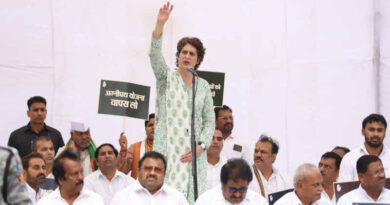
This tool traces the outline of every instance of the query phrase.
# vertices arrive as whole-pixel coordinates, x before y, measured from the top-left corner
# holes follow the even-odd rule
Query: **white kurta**
[[[220,179],[220,174],[222,166],[226,163],[226,159],[222,157],[221,156],[219,162],[214,165],[207,163],[207,177],[206,190],[212,189],[214,187],[219,184],[221,184]]]
[[[231,203],[224,198],[222,191],[221,185],[218,185],[207,191],[200,196],[199,197],[196,202],[195,205],[231,205]],[[266,205],[268,204],[267,200],[257,193],[249,189],[248,188],[245,199],[238,205]]]
[[[286,194],[274,203],[274,205],[302,205],[302,203],[296,194],[295,191],[293,191]],[[311,204],[312,205],[330,205],[332,204],[328,201],[321,199],[320,199]]]
[[[359,158],[364,155],[369,155],[364,145],[364,144],[359,147],[346,154],[343,158],[341,162],[339,176],[338,180],[339,182],[352,181],[359,181],[356,168],[356,163]],[[381,153],[379,156],[382,162],[383,166],[385,170],[385,174],[386,176],[390,176],[390,151],[389,149],[385,144]]]
[[[336,205],[336,198],[334,193],[332,199],[330,199],[330,198],[326,192],[325,191],[324,189],[321,193],[321,200],[325,200],[329,202],[333,205]]]
[[[117,170],[113,178],[112,178],[110,182],[102,173],[99,168],[98,170],[94,172],[88,176],[84,179],[84,184],[85,182],[84,188],[92,191],[98,194],[103,197],[105,204],[110,204],[111,201],[115,194],[132,184],[135,180],[131,177]]]
[[[220,155],[224,157],[224,158],[228,160],[232,158],[241,158],[245,159],[248,163],[248,164],[252,164],[253,160],[249,153],[250,153],[249,148],[248,150],[246,140],[240,139],[242,138],[235,136],[231,135],[225,139],[223,143],[223,147]],[[237,148],[241,147],[241,151],[237,149],[234,149],[234,148],[236,144],[236,148]]]
[[[45,192],[40,189],[38,190],[38,194],[32,187],[31,188],[27,182],[26,184],[27,190],[29,194],[29,196],[31,200],[33,205],[35,205],[39,199],[40,200],[42,198],[47,195],[46,192]]]
[[[265,195],[266,193],[266,198],[268,198],[268,195],[272,193],[282,191],[284,190],[293,188],[292,181],[288,176],[283,173],[279,172],[274,166],[273,168],[273,172],[271,176],[268,181],[265,178],[258,167],[257,169],[260,175],[264,187]],[[253,168],[251,167],[252,172],[253,176],[253,179],[249,186],[249,188],[256,192],[261,194],[259,183],[254,172]]]
[[[122,205],[126,204],[139,205],[187,205],[188,203],[186,199],[182,193],[170,187],[165,183],[157,192],[152,195],[148,190],[141,186],[138,180],[131,185],[117,193],[111,201],[111,205]]]
[[[104,203],[103,198],[99,195],[89,190],[84,189],[83,188],[78,197],[74,200],[73,205],[104,205]],[[62,197],[60,193],[59,188],[57,188],[57,189],[48,195],[44,197],[38,201],[37,205],[68,205],[68,203]]]
[[[337,205],[350,205],[353,203],[359,202],[363,202],[374,203],[372,202],[379,203],[390,203],[390,190],[383,188],[381,193],[377,201],[374,201],[366,192],[360,185],[359,188],[356,189],[349,192],[344,195],[338,200]]]

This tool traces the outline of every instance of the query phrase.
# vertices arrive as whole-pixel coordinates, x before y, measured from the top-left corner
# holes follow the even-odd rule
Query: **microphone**
[[[198,75],[193,69],[191,66],[187,66],[186,68],[188,72],[192,73],[194,76],[198,76]]]

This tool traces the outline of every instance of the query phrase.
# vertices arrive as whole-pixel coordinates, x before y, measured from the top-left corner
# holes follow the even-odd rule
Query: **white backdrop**
[[[298,165],[305,162],[317,163],[322,153],[338,145],[354,148],[364,141],[360,133],[362,118],[373,112],[380,112],[390,119],[390,12],[390,0],[279,0],[205,1],[175,0],[173,12],[165,30],[163,48],[167,63],[174,68],[176,43],[182,36],[198,36],[206,46],[206,58],[199,69],[226,73],[224,103],[233,108],[235,123],[234,133],[246,139],[251,149],[261,133],[266,132],[280,141],[281,149],[276,164],[280,169],[291,174]],[[148,58],[148,51],[158,9],[165,1],[107,0],[1,0],[0,7],[0,93],[2,117],[0,121],[1,145],[6,145],[11,131],[28,123],[26,99],[35,95],[43,95],[48,101],[47,124],[60,129],[66,142],[69,138],[70,119],[86,118],[90,121],[93,138],[98,144],[105,142],[116,143],[124,122],[130,143],[145,138],[143,120],[97,114],[100,79],[124,81],[151,86],[152,101],[149,110],[154,113],[155,99],[155,81]]]

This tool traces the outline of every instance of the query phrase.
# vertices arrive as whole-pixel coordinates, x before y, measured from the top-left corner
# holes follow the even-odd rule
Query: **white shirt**
[[[111,201],[111,205],[122,205],[126,204],[139,205],[189,205],[186,199],[182,193],[170,187],[165,183],[157,192],[152,195],[146,188],[142,187],[138,180],[126,188],[117,193]]]
[[[265,178],[259,169],[256,167],[260,175],[264,188],[265,193],[267,198],[270,193],[278,192],[284,190],[293,188],[292,181],[284,174],[280,172],[274,167],[272,168],[273,172],[268,181]],[[253,169],[253,167],[251,167],[253,178],[252,182],[249,184],[249,188],[256,192],[261,194],[260,186],[255,173]]]
[[[274,205],[302,205],[302,203],[296,194],[295,191],[293,191],[286,194],[275,202]],[[311,205],[331,205],[331,203],[325,200],[321,199],[312,203]]]
[[[374,202],[377,203],[390,203],[390,190],[383,188],[381,193],[377,201],[374,201],[366,192],[360,185],[359,188],[356,189],[349,192],[345,194],[338,200],[337,205],[351,205],[352,203],[361,202],[366,202],[370,203]]]
[[[218,185],[200,195],[196,202],[195,205],[231,205],[231,203],[224,198],[222,191],[221,185]],[[239,204],[242,205],[267,205],[268,203],[266,199],[264,198],[259,194],[249,189],[248,188],[245,199]]]
[[[329,202],[331,203],[329,204],[336,205],[336,198],[334,193],[332,199],[330,199],[330,198],[324,189],[321,193],[321,200],[325,200]]]
[[[228,160],[232,158],[241,158],[245,159],[248,163],[248,164],[252,164],[252,157],[250,157],[250,153],[249,150],[246,145],[247,144],[246,141],[238,137],[231,135],[225,139],[223,143],[223,147],[221,152],[220,155],[221,156]],[[235,144],[237,148],[241,147],[241,151],[237,150],[234,149]]]
[[[78,197],[74,200],[73,205],[104,205],[104,203],[103,198],[99,195],[91,191],[84,189],[83,188]],[[68,205],[68,204],[65,199],[63,199],[60,193],[59,188],[57,188],[57,189],[48,195],[44,197],[38,201],[37,205]]]
[[[84,179],[84,188],[92,191],[98,194],[103,197],[105,204],[109,204],[116,193],[125,188],[134,182],[135,180],[131,177],[117,170],[113,178],[109,182],[108,179],[102,173],[99,168],[98,169]]]
[[[357,173],[356,166],[357,161],[361,156],[369,154],[363,144],[359,147],[346,154],[343,158],[341,162],[339,176],[338,180],[339,182],[350,181],[359,181]],[[383,166],[385,170],[385,174],[387,177],[390,176],[390,151],[386,145],[384,145],[382,151],[379,156],[382,162]]]
[[[36,191],[31,187],[30,186],[28,183],[25,183],[27,188],[28,193],[33,205],[35,205],[39,199],[40,199],[47,195],[45,192],[43,192],[39,187],[38,193],[36,193]]]
[[[207,162],[206,168],[207,170],[207,177],[206,190],[212,189],[214,187],[219,184],[220,184],[220,175],[221,169],[226,162],[226,160],[224,157],[220,156],[219,162],[214,165],[211,164]]]

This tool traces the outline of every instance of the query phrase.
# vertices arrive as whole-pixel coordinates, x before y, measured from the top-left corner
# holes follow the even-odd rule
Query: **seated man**
[[[138,180],[128,187],[117,193],[111,201],[111,205],[120,205],[132,203],[130,204],[134,205],[155,204],[162,205],[184,205],[188,204],[187,200],[182,193],[170,187],[164,183],[164,178],[166,174],[166,161],[163,155],[155,151],[151,151],[144,154],[144,156],[140,159],[139,163]]]
[[[349,205],[355,202],[382,203],[390,203],[390,190],[384,188],[385,182],[385,175],[383,166],[380,158],[374,155],[364,155],[359,158],[356,166],[360,183],[360,187],[347,193],[340,198],[337,204],[340,205]]]
[[[321,199],[328,200],[332,204],[336,204],[336,200],[333,183],[337,181],[341,161],[341,157],[337,154],[333,152],[325,152],[327,153],[323,154],[319,163],[318,167],[323,178],[323,182],[322,184],[324,191],[322,192]]]
[[[27,103],[28,106],[27,115],[30,119],[28,124],[12,132],[8,141],[8,145],[17,149],[19,154],[21,158],[26,155],[31,153],[31,142],[36,138],[43,136],[48,136],[53,141],[55,153],[60,147],[65,145],[61,134],[58,130],[46,125],[45,122],[47,112],[46,107],[46,101],[43,97],[39,96],[34,96],[29,99]]]
[[[99,195],[91,191],[84,189],[83,186],[84,182],[83,169],[78,156],[72,149],[67,149],[60,153],[58,157],[54,160],[53,169],[52,171],[56,181],[60,187],[48,195],[39,200],[37,204],[40,205],[61,205],[65,204],[80,205],[104,205],[103,198]]]
[[[49,193],[54,190],[59,186],[54,182],[54,177],[52,173],[52,167],[55,155],[54,148],[53,144],[50,138],[45,136],[41,136],[41,137],[34,139],[32,145],[32,151],[35,152],[40,153],[43,157],[45,161],[46,167],[46,178],[44,183],[40,185],[40,188],[46,192]]]
[[[325,200],[320,200],[323,189],[321,185],[323,181],[322,176],[318,168],[311,164],[303,164],[296,169],[294,176],[294,191],[286,194],[281,198],[274,203],[276,205],[295,205],[299,204],[306,205],[330,205],[330,202]]]
[[[110,144],[102,144],[96,149],[95,156],[97,164],[99,169],[94,172],[85,178],[85,188],[93,191],[103,197],[105,204],[109,205],[114,195],[121,190],[125,188],[135,181],[133,178],[117,170],[117,161],[118,151]]]
[[[80,159],[83,169],[83,174],[85,178],[87,176],[97,169],[95,157],[95,152],[96,148],[95,144],[91,138],[89,126],[85,122],[79,121],[71,121],[71,137],[65,146],[59,149],[58,153],[60,153],[64,150],[73,148],[78,155]]]
[[[146,140],[141,141],[137,142],[133,144],[132,143],[128,149],[127,146],[127,139],[124,133],[121,134],[119,141],[121,148],[120,153],[118,157],[118,170],[124,172],[122,173],[128,174],[131,170],[131,175],[135,180],[138,175],[138,163],[140,159],[145,153],[153,150],[154,133],[155,125],[155,113],[149,114],[149,119],[145,121]]]
[[[26,186],[31,200],[34,205],[38,202],[37,201],[46,195],[46,193],[40,189],[40,185],[45,182],[45,173],[46,169],[45,162],[42,155],[38,153],[33,152],[28,155],[24,156],[22,160],[23,170],[23,174],[26,181]]]
[[[218,129],[216,128],[214,132],[214,137],[213,135],[211,143],[207,151],[207,179],[206,190],[208,190],[220,183],[220,174],[222,166],[226,163],[226,159],[222,156],[220,156],[221,151],[223,146],[223,141],[222,132]]]
[[[268,136],[263,134],[256,143],[253,157],[254,163],[252,167],[252,173],[256,180],[250,184],[249,188],[256,192],[260,193],[264,197],[268,198],[268,194],[292,188],[292,184],[289,178],[285,174],[281,172],[273,166],[278,154],[279,148],[278,142]]]
[[[240,158],[236,158],[234,159],[230,159],[222,168],[220,176],[221,184],[222,185],[218,185],[202,194],[197,200],[195,204],[198,205],[222,205],[229,204],[252,205],[264,205],[268,204],[266,199],[259,194],[253,191],[248,189],[248,185],[252,180],[253,177],[249,166],[245,160]]]

